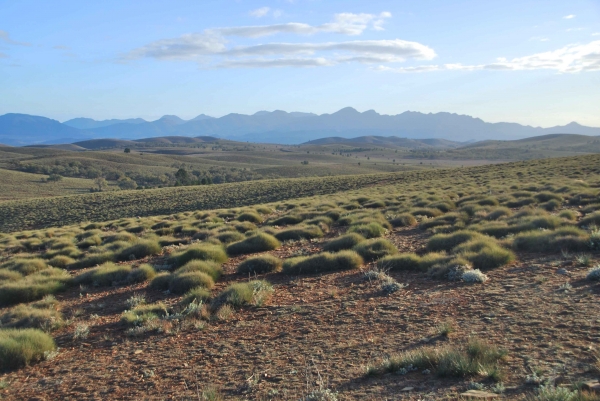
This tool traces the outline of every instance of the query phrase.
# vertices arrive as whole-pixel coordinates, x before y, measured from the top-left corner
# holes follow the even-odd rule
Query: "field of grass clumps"
[[[597,253],[600,249],[600,175],[600,157],[588,156],[578,159],[550,160],[460,169],[457,176],[444,171],[397,174],[283,182],[269,181],[256,183],[256,188],[239,184],[194,193],[194,202],[189,188],[149,191],[132,194],[99,194],[93,198],[100,210],[88,211],[88,198],[22,202],[0,206],[0,217],[19,212],[24,207],[49,207],[46,217],[30,212],[2,223],[8,232],[0,234],[0,358],[1,369],[12,370],[49,359],[55,350],[53,335],[62,342],[75,341],[89,335],[91,308],[70,310],[61,303],[103,294],[93,314],[99,322],[116,292],[119,297],[117,334],[136,341],[162,335],[197,334],[208,328],[217,331],[246,320],[240,314],[264,313],[270,307],[282,316],[299,312],[295,290],[306,282],[335,281],[339,288],[318,294],[332,300],[371,285],[363,277],[371,277],[378,287],[368,293],[367,300],[397,299],[406,285],[400,281],[416,278],[439,288],[452,288],[458,293],[495,284],[511,266],[533,258],[588,257],[584,271],[576,271],[579,286],[594,286],[598,280]],[[458,340],[435,344],[423,343],[413,349],[392,356],[369,370],[370,374],[408,374],[414,370],[427,371],[441,377],[474,378],[503,382],[506,353],[499,347],[466,336]],[[133,201],[140,206],[140,214],[124,207],[109,208],[124,201]],[[72,213],[83,211],[90,221],[80,222]],[[23,227],[55,226],[16,232],[16,223]],[[175,208],[168,208],[175,193],[180,201]],[[280,307],[279,290],[287,295]],[[65,222],[76,224],[58,225],[60,214]],[[567,282],[561,289],[573,290]]]

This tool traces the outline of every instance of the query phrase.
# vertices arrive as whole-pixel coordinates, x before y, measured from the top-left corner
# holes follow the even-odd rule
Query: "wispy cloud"
[[[296,22],[258,26],[234,27],[208,29],[201,33],[187,34],[177,38],[159,40],[133,50],[121,57],[120,61],[126,61],[147,58],[162,60],[189,60],[199,62],[203,68],[219,68],[308,67],[329,66],[346,63],[360,63],[367,64],[403,62],[408,59],[430,60],[436,57],[435,51],[429,47],[420,43],[397,39],[387,40],[361,40],[334,42],[308,42],[302,43],[280,42],[241,46],[230,45],[228,37],[258,38],[281,33],[303,35],[312,35],[322,32],[337,33],[352,36],[360,35],[367,28],[379,30],[385,19],[392,17],[388,11],[378,14],[358,14],[346,13],[336,14],[331,22],[316,26]]]
[[[52,47],[53,49],[60,50],[68,50],[71,48],[68,46],[60,45],[56,45]]]
[[[4,53],[0,52],[0,58],[9,58],[9,56]]]
[[[22,42],[16,41],[10,38],[10,36],[8,32],[3,30],[0,30],[0,41],[13,45],[26,46],[31,46],[31,44],[26,42]]]
[[[528,40],[532,41],[536,41],[545,42],[550,40],[546,37],[540,36],[535,36],[537,37],[532,37]]]
[[[562,18],[564,19],[572,19],[576,17],[576,15],[572,14],[568,15],[567,15]]]
[[[591,36],[600,36],[600,32],[595,32],[594,34],[593,32]]]
[[[269,13],[270,9],[269,7],[263,7],[256,9],[249,12],[249,15],[254,17],[259,18],[266,16]]]
[[[470,65],[456,64],[434,65],[428,65],[413,67],[396,68],[387,66],[379,66],[375,69],[382,71],[390,71],[406,73],[411,72],[424,72],[429,71],[452,70],[472,71],[477,70],[508,70],[512,71],[533,70],[554,70],[563,73],[576,73],[590,71],[600,71],[600,41],[594,41],[587,44],[577,44],[569,45],[553,51],[538,53],[528,56],[516,58],[509,60],[505,58],[498,58],[496,62],[488,64]]]

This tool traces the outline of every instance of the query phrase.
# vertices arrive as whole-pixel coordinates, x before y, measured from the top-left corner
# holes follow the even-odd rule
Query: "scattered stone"
[[[409,392],[414,390],[414,387],[405,387],[399,391],[403,392]]]
[[[143,353],[143,350],[137,349],[139,350],[136,350],[135,349],[134,354],[138,355],[136,354],[139,354]]]
[[[600,393],[600,384],[597,379],[593,381],[590,381],[586,382],[583,384],[583,388],[589,391],[592,391],[596,393]]]
[[[565,275],[569,275],[569,273],[566,269],[562,268],[561,268],[556,271],[558,274]]]
[[[490,393],[485,391],[477,390],[469,390],[461,394],[462,397],[469,399],[484,399],[482,400],[498,398],[498,394]]]

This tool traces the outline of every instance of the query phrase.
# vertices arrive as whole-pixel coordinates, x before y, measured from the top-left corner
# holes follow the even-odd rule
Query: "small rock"
[[[583,384],[583,388],[589,391],[592,391],[596,393],[600,393],[600,384],[597,379],[593,381],[586,382]]]
[[[422,371],[422,375],[423,374],[427,375],[431,373],[432,372],[428,369],[426,369]]]
[[[143,353],[143,350],[137,349],[139,350],[136,350],[135,349],[134,354],[138,355],[136,354],[139,354]]]
[[[405,387],[399,391],[403,392],[409,392],[414,390],[414,387]]]
[[[498,397],[498,395],[493,393],[485,392],[487,391],[475,390],[469,390],[461,394],[462,397],[469,399],[493,399]]]
[[[556,271],[557,274],[565,275],[569,275],[569,273],[566,269],[562,268],[561,268]]]

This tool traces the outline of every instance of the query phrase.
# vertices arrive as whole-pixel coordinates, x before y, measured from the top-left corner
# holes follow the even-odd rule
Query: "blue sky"
[[[262,109],[330,113],[349,105],[361,111],[373,109],[383,114],[396,114],[407,110],[429,112],[445,111],[475,116],[491,122],[510,121],[545,127],[573,122],[600,127],[600,1],[576,0],[378,1],[277,0],[273,1],[152,1],[8,1],[0,0],[0,114],[13,112],[42,115],[60,120],[83,116],[97,119],[141,117],[151,120],[170,113],[188,119],[202,113],[219,117],[232,112],[251,114]]]

